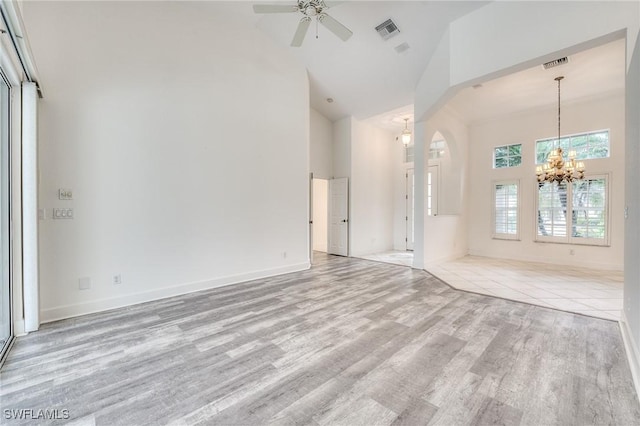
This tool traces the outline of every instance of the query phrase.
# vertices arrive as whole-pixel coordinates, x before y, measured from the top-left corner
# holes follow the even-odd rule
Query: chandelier
[[[551,183],[556,182],[559,184],[564,182],[569,183],[574,181],[583,179],[585,167],[582,161],[576,161],[576,150],[571,150],[568,154],[568,162],[563,159],[563,151],[560,145],[561,134],[560,127],[560,82],[564,77],[560,76],[554,79],[558,82],[558,147],[554,149],[548,154],[547,161],[544,165],[536,167],[536,172],[538,183],[547,182]]]

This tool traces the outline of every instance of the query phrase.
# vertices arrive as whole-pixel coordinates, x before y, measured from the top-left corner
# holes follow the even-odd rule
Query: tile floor
[[[388,252],[380,253],[364,256],[360,256],[359,258],[381,262],[405,266],[412,266],[413,262],[413,251],[390,251]]]
[[[562,310],[616,321],[620,319],[623,301],[623,271],[605,271],[538,263],[470,256],[427,268],[428,271],[453,287],[459,289]],[[390,251],[361,257],[365,259],[411,267],[413,260],[413,252],[399,251]]]

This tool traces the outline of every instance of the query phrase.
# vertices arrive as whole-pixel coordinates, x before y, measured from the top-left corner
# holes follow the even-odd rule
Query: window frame
[[[491,188],[492,194],[492,202],[491,229],[492,239],[499,240],[507,240],[520,241],[521,227],[521,187],[519,179],[510,179],[508,180],[493,180]],[[496,232],[497,207],[496,204],[496,189],[497,185],[516,185],[517,191],[516,223],[516,234],[500,233]]]
[[[608,136],[607,138],[608,144],[608,155],[604,157],[576,158],[580,161],[589,160],[599,160],[611,158],[611,130],[608,128],[596,130],[562,135],[560,136],[560,140],[568,138],[571,139],[575,137],[582,136],[588,136],[588,135],[606,132]],[[554,147],[558,148],[557,147],[557,136],[554,136],[545,138],[536,139],[534,143],[534,157],[535,165],[540,165],[545,164],[546,161],[541,163],[538,162],[538,151],[537,147],[539,142],[550,141],[550,140],[554,141]],[[574,148],[570,146],[566,149],[562,148],[565,152],[563,157],[566,162],[569,150],[574,149]]]
[[[538,181],[535,182],[534,197],[534,242],[539,243],[548,243],[578,245],[606,247],[610,247],[611,223],[611,217],[610,213],[611,207],[611,173],[599,173],[591,175],[585,175],[584,180],[604,179],[605,202],[604,209],[605,220],[604,221],[604,239],[576,237],[572,236],[572,223],[573,219],[572,214],[566,222],[566,236],[562,237],[556,236],[545,236],[539,235],[538,221],[539,203],[539,190]],[[573,212],[573,183],[571,183],[567,192],[567,198],[568,202],[567,209],[568,212]]]
[[[492,167],[494,170],[503,169],[508,169],[522,166],[523,155],[522,152],[523,143],[513,143],[504,145],[494,146],[493,150],[492,163]],[[508,165],[503,167],[496,167],[496,150],[500,148],[506,148],[508,153],[506,157],[499,157],[507,159],[507,164],[509,163],[508,159],[516,156],[509,155],[509,147],[513,146],[520,146],[520,164],[513,166]]]

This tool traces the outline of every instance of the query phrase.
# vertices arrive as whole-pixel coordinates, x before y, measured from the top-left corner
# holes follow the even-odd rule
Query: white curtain
[[[39,282],[38,259],[38,211],[37,126],[37,104],[38,96],[36,83],[30,82],[24,82],[22,86],[22,181],[23,245],[23,287],[25,326],[25,332],[36,331],[40,326],[39,311]]]

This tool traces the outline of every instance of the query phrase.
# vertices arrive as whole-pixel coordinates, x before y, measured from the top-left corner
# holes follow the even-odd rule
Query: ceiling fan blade
[[[321,14],[318,18],[319,22],[341,39],[344,41],[348,40],[353,34],[349,29],[339,22],[330,16],[326,14]]]
[[[293,13],[299,10],[297,5],[292,5],[270,4],[254,4],[253,7],[254,13],[262,14],[271,13]]]
[[[303,17],[300,21],[291,43],[291,47],[300,47],[303,42],[309,27],[311,23],[311,18],[307,17]]]
[[[324,3],[327,8],[331,8],[339,5],[345,3],[345,1],[324,1]]]

